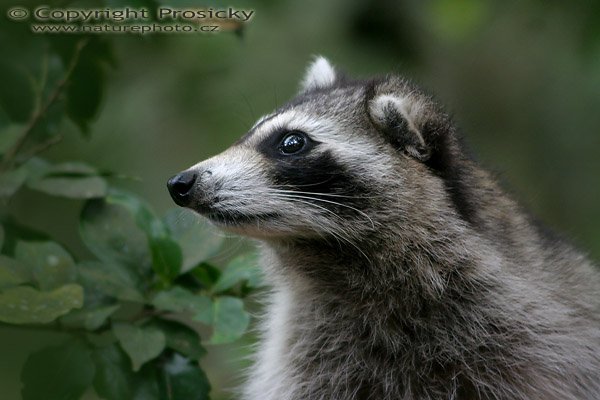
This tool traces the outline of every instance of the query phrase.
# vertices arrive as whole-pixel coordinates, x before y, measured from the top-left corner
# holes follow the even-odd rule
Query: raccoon
[[[492,176],[468,157],[451,119],[433,99],[408,80],[395,76],[364,80],[350,80],[320,56],[309,65],[297,98],[262,118],[229,149],[178,174],[167,183],[176,204],[193,209],[224,230],[259,239],[265,275],[271,286],[261,340],[242,398],[246,400],[377,400],[420,399],[539,400],[600,399],[600,273],[584,254],[544,228],[501,189]]]

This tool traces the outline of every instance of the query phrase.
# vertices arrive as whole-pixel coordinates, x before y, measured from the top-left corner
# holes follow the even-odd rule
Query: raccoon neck
[[[468,292],[492,275],[490,271],[497,268],[498,257],[488,245],[473,232],[465,233],[465,224],[449,224],[444,229],[415,223],[410,231],[403,231],[400,227],[389,226],[391,233],[379,232],[378,236],[394,238],[383,240],[373,237],[365,237],[363,242],[343,243],[318,239],[312,240],[299,240],[268,245],[273,259],[269,264],[274,266],[268,273],[274,280],[274,285],[294,291],[301,291],[303,296],[317,304],[339,304],[345,311],[364,316],[366,312],[375,312],[374,318],[411,318],[420,314],[423,309],[435,304],[446,304],[449,296],[454,296],[462,291]]]
[[[503,360],[507,363],[517,363],[508,352],[512,347],[507,343],[494,342],[504,337],[519,341],[520,330],[511,328],[514,322],[504,318],[497,305],[491,303],[495,292],[503,289],[490,269],[483,275],[473,266],[482,261],[462,253],[459,248],[465,245],[457,239],[454,243],[446,242],[437,249],[444,249],[445,254],[437,253],[434,249],[415,242],[402,243],[395,251],[382,243],[371,243],[371,247],[362,254],[355,249],[334,247],[318,242],[305,242],[267,248],[271,268],[267,273],[272,277],[276,292],[269,314],[275,316],[268,324],[265,349],[279,348],[277,344],[285,343],[277,357],[280,363],[276,369],[290,375],[288,387],[298,387],[293,399],[343,398],[354,399],[378,398],[389,399],[401,398],[413,388],[418,391],[423,379],[432,379],[430,386],[433,391],[456,385],[458,392],[467,396],[474,387],[477,378],[463,382],[453,380],[463,365],[473,365],[480,354],[481,337],[488,339],[491,349],[499,349],[497,354],[488,355],[490,360]],[[373,382],[369,371],[384,371],[394,377],[393,390],[388,391],[386,382]],[[499,366],[490,361],[489,368],[500,370]],[[263,365],[273,368],[266,357]],[[426,391],[418,394],[428,399]],[[289,398],[279,395],[272,398]]]

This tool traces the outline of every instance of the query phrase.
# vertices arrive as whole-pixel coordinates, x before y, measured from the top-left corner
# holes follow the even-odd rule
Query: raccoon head
[[[348,241],[362,238],[391,224],[406,223],[429,208],[443,206],[445,197],[439,176],[432,172],[441,158],[440,148],[444,147],[443,138],[452,136],[443,114],[436,110],[431,100],[406,81],[395,76],[367,81],[350,80],[340,73],[324,58],[318,57],[308,68],[298,96],[272,113],[260,118],[246,134],[224,152],[197,164],[170,179],[167,186],[177,205],[193,209],[224,229],[259,238],[335,238]]]

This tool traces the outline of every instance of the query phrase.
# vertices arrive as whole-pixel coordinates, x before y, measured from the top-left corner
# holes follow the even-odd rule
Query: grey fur
[[[271,218],[251,217],[244,221],[215,221],[223,228],[261,239],[265,272],[273,288],[263,325],[263,338],[242,396],[247,400],[292,400],[501,399],[553,400],[600,399],[600,275],[586,256],[564,241],[544,232],[520,206],[499,188],[493,177],[466,156],[451,122],[433,101],[408,81],[394,76],[365,82],[351,81],[336,76],[333,84],[325,86],[305,82],[302,95],[257,124],[248,135],[224,153],[189,169],[201,173],[210,170],[212,177],[198,182],[192,207],[209,216],[234,212],[249,215],[269,210],[283,213]],[[288,159],[274,161],[264,153],[264,139],[298,119],[309,136],[314,129],[321,144],[305,157],[306,166],[328,151],[344,176],[335,190],[316,196],[304,187],[273,183],[274,176],[293,167]],[[291,116],[280,123],[271,123],[279,115]],[[297,192],[292,194],[274,191],[286,187]]]

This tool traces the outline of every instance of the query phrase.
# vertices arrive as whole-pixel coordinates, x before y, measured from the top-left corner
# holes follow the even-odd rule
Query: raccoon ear
[[[431,150],[426,142],[423,134],[419,127],[418,121],[420,112],[420,105],[414,102],[409,98],[405,98],[389,94],[382,94],[374,97],[368,104],[370,118],[374,124],[391,144],[395,147],[402,150],[410,156],[422,161],[427,161],[431,155]]]
[[[317,56],[307,69],[301,84],[301,92],[305,92],[310,90],[330,87],[335,83],[337,76],[335,69],[327,59],[321,56]]]

